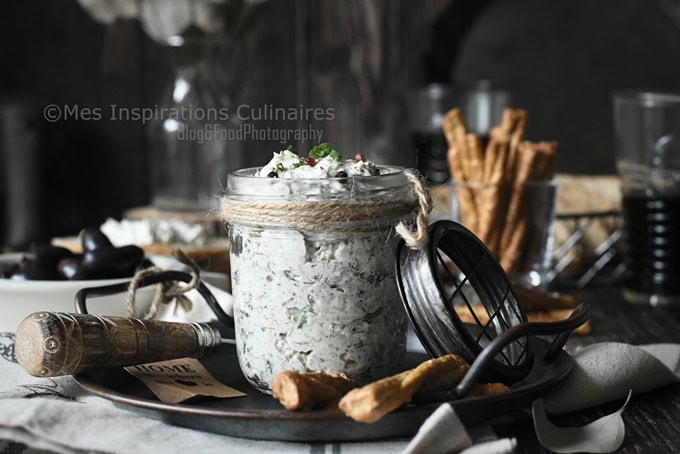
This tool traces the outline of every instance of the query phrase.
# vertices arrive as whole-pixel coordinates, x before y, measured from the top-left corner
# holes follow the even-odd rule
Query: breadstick
[[[498,159],[501,154],[507,154],[507,142],[493,138],[490,138],[483,156],[484,164],[483,181],[491,181],[498,170],[498,166],[499,164]],[[501,173],[503,173],[505,169],[500,169]]]
[[[526,182],[530,180],[535,167],[537,158],[539,152],[536,146],[528,142],[524,142],[520,147],[520,160],[518,170],[517,177],[514,183],[513,191],[508,209],[508,213],[500,245],[501,253],[501,265],[508,274],[513,274],[516,270],[520,262],[522,253],[522,245],[527,234],[528,224],[528,213],[526,212],[527,206],[523,203]]]
[[[527,313],[527,318],[529,322],[553,322],[565,320],[570,316],[573,311],[572,309],[557,309],[549,311],[535,311]],[[592,325],[590,320],[588,320],[573,331],[577,334],[582,335],[590,333]]]
[[[521,256],[524,262],[521,262],[517,265],[519,269],[524,270],[530,268],[535,262],[536,258],[542,258],[545,251],[543,241],[544,235],[544,231],[548,226],[542,224],[538,225],[530,220],[538,214],[540,219],[547,220],[544,214],[546,209],[550,207],[550,202],[546,197],[551,195],[550,193],[546,194],[539,194],[534,190],[530,201],[523,201],[527,205],[525,209],[526,212],[523,218],[523,222],[527,225],[527,233],[526,237],[519,247],[523,249]],[[555,169],[555,159],[557,152],[557,144],[553,142],[540,142],[532,145],[536,148],[537,153],[536,160],[530,179],[536,181],[549,181],[554,177]]]
[[[512,130],[510,134],[511,136],[510,143],[511,147],[516,148],[518,147],[520,143],[524,140],[524,136],[527,117],[527,110],[517,109],[513,111],[513,126]]]
[[[469,368],[467,362],[457,355],[450,354],[424,362],[415,368],[350,391],[341,399],[338,406],[347,416],[357,421],[366,422],[374,422],[390,412],[409,402],[417,391],[430,391],[448,389],[458,384]]]
[[[463,155],[463,147],[458,144],[454,144],[448,148],[447,155],[447,161],[451,175],[453,180],[462,181],[465,179],[465,175],[464,170],[462,165]]]
[[[475,397],[488,395],[495,394],[508,391],[509,387],[505,384],[496,382],[497,383],[478,383],[473,385],[467,397]]]
[[[513,129],[510,135],[509,154],[510,156],[508,160],[508,177],[512,179],[516,177],[518,159],[519,147],[524,138],[527,115],[527,111],[518,109],[513,112],[514,122]]]
[[[554,142],[540,142],[534,145],[538,151],[540,156],[537,160],[537,164],[532,177],[533,180],[551,180],[554,176],[555,160],[556,162],[557,144]]]
[[[449,147],[447,158],[450,172],[454,181],[482,181],[484,172],[484,162],[481,141],[477,135],[468,134],[464,119],[460,109],[456,108],[450,110],[444,117],[442,125]],[[458,198],[459,208],[461,217],[460,221],[473,231],[477,231],[478,223],[478,205],[475,200],[473,191],[461,184],[456,187],[456,194]]]
[[[456,108],[451,110],[444,116],[442,127],[449,146],[447,154],[447,160],[450,172],[454,181],[465,181],[469,178],[467,160],[467,147],[466,140],[467,130],[463,116],[460,110]],[[474,231],[476,227],[476,207],[472,191],[462,185],[458,185],[456,189],[456,194],[458,199],[461,221],[469,228]]]
[[[442,125],[449,148],[464,142],[467,134],[467,128],[462,114],[459,108],[452,109],[444,116]]]
[[[527,190],[526,185],[527,181],[545,181],[553,178],[557,144],[553,142],[546,142],[534,143],[525,141],[520,146],[521,159],[518,170],[517,177],[508,212],[506,227],[501,240],[501,264],[508,274],[512,274],[520,268],[525,247],[526,239],[533,234],[530,230],[531,210],[531,201],[526,202],[525,197]]]
[[[505,208],[506,204],[505,195],[504,173],[508,152],[507,144],[498,143],[492,138],[487,149],[487,162],[492,161],[487,166],[489,173],[485,182],[485,186],[477,196],[479,219],[476,232],[478,236],[497,257],[499,256],[499,249],[500,233],[502,228],[501,221],[505,216]]]
[[[287,410],[296,410],[316,408],[337,400],[351,389],[357,386],[353,380],[340,373],[329,374],[321,372],[302,372],[284,371],[275,375],[272,384],[272,393],[282,404]]]
[[[484,161],[481,140],[476,134],[466,134],[466,145],[465,150],[467,151],[466,162],[468,171],[466,173],[467,179],[472,181],[479,182],[483,181],[484,175]]]
[[[512,180],[512,172],[513,162],[516,158],[516,142],[523,136],[526,119],[526,111],[518,109],[506,108],[503,112],[501,124],[493,128],[490,133],[490,139],[485,158],[486,181],[494,186],[484,193],[483,206],[478,209],[481,217],[479,229],[479,237],[498,258],[502,255],[501,240],[503,227],[502,222],[506,216],[508,201],[506,194],[509,185],[508,180]]]
[[[490,136],[498,140],[504,140],[512,134],[512,132],[515,128],[516,120],[515,109],[509,107],[504,109],[502,116],[501,123],[497,126],[492,128],[490,132]]]
[[[442,126],[449,148],[449,152],[447,156],[449,166],[453,177],[458,180],[465,180],[470,178],[467,160],[468,156],[466,136],[467,136],[467,130],[463,116],[459,108],[455,108],[450,110],[443,118]]]
[[[455,305],[454,308],[459,319],[464,323],[486,325],[490,319],[489,315],[483,305],[479,304],[472,304],[472,312],[464,305]],[[538,310],[526,311],[527,321],[532,322],[548,322],[561,321],[566,319],[570,316],[573,309],[554,309],[542,311]],[[573,331],[578,334],[588,334],[591,329],[591,323],[588,321]]]
[[[527,114],[525,110],[509,108],[505,108],[503,112],[501,124],[491,129],[490,134],[490,138],[500,143],[506,144],[509,155],[507,161],[506,177],[510,180],[514,179],[514,174],[516,169],[517,153],[518,147],[521,142],[523,137]]]
[[[554,293],[554,292],[549,293],[536,289],[529,288],[524,286],[514,286],[514,292],[519,302],[525,311],[548,311],[558,309],[572,309],[577,306],[577,299],[570,295]]]
[[[522,214],[513,218],[513,222],[507,222],[504,231],[501,242],[506,246],[501,246],[502,250],[500,258],[501,265],[508,275],[513,275],[518,269],[523,257],[523,246],[529,230],[528,225],[527,213],[526,209],[521,208]],[[505,237],[509,238],[507,242],[502,242]]]
[[[473,192],[469,187],[465,186],[467,180],[462,164],[464,160],[463,156],[464,145],[458,144],[449,148],[447,157],[453,180],[461,184],[456,184],[455,193],[451,197],[457,197],[461,223],[465,224],[471,231],[476,231],[477,227],[477,207],[475,201]]]
[[[490,318],[486,308],[481,304],[472,304],[469,310],[467,305],[457,304],[453,306],[456,313],[461,322],[469,324],[478,324],[484,326],[489,322]]]

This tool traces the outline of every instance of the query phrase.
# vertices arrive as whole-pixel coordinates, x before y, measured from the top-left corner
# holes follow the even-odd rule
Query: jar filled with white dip
[[[290,149],[277,153],[265,167],[239,170],[228,176],[226,194],[223,198],[222,215],[228,225],[231,248],[231,265],[237,352],[242,371],[252,385],[263,392],[270,392],[273,377],[283,370],[341,372],[362,383],[386,376],[398,369],[405,352],[406,319],[394,277],[394,251],[397,239],[394,227],[401,221],[412,219],[417,204],[402,168],[378,166],[358,155],[354,160],[344,160],[330,147],[313,158],[303,158]]]

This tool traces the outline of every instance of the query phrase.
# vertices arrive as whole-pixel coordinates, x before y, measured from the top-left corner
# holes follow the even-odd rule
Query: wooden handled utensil
[[[222,339],[216,327],[203,323],[183,323],[88,314],[87,299],[111,295],[128,291],[129,283],[124,282],[98,287],[83,288],[75,294],[75,307],[77,314],[45,311],[32,314],[23,321],[16,331],[15,348],[18,363],[31,375],[45,377],[74,374],[102,367],[121,367],[187,357],[200,357],[206,355],[222,343],[234,343],[231,339]],[[199,280],[196,289],[215,315],[219,324],[233,335],[233,318],[223,310],[214,296],[203,282]],[[137,288],[170,281],[189,283],[194,279],[192,275],[184,271],[170,270],[144,277]]]
[[[16,328],[15,349],[18,362],[29,374],[41,377],[50,377],[73,374],[101,367],[120,367],[186,357],[200,357],[206,355],[223,342],[217,329],[205,323],[183,323],[86,314],[77,314],[44,311],[31,314]]]

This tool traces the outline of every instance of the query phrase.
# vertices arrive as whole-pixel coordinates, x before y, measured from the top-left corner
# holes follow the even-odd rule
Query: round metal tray
[[[255,439],[315,442],[346,441],[409,437],[415,434],[421,424],[442,402],[415,402],[391,413],[375,423],[360,423],[346,417],[338,410],[328,410],[291,412],[284,409],[277,400],[250,387],[240,370],[234,346],[225,344],[215,352],[200,361],[218,380],[247,394],[243,397],[227,399],[203,398],[179,404],[167,404],[160,401],[137,379],[121,368],[104,370],[78,375],[74,378],[87,391],[110,401],[122,408],[174,425],[218,434]],[[549,362],[542,359],[548,343],[540,338],[534,338],[537,355],[529,375],[519,382],[512,384],[509,391],[499,394],[453,400],[452,404],[463,423],[470,425],[519,408],[529,403],[537,392],[560,381],[570,372],[572,364],[568,354],[562,350],[554,360]],[[404,368],[410,368],[429,358],[425,353],[409,352],[404,362]]]

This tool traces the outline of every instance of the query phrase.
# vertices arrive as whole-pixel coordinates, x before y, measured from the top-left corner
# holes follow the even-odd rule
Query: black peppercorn
[[[272,171],[266,176],[269,178],[278,178],[278,173],[274,171]]]
[[[344,178],[348,177],[348,175],[345,171],[341,171],[334,175],[338,178]]]

